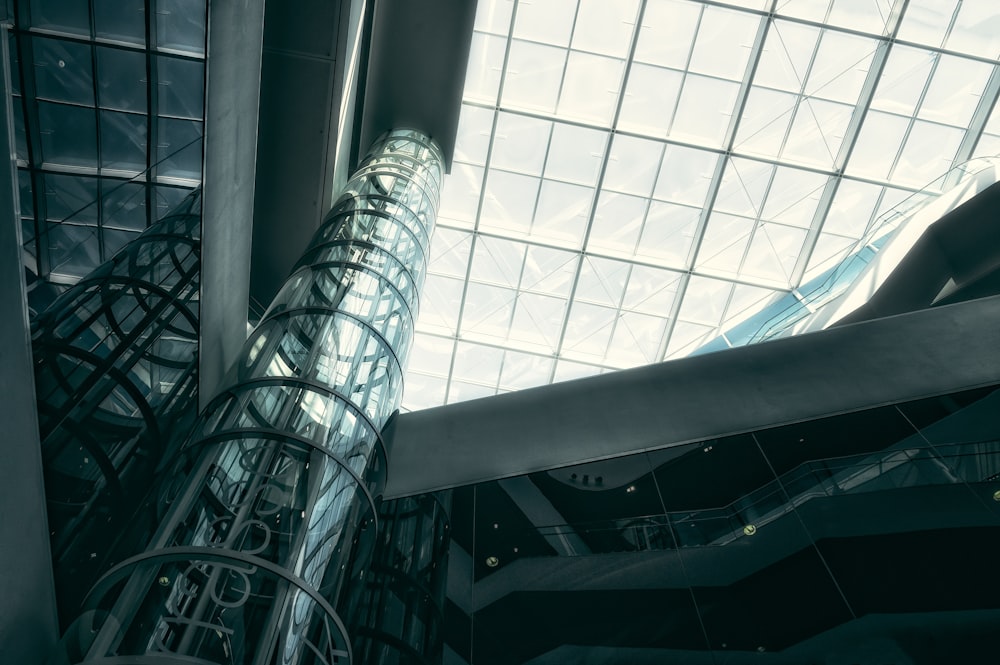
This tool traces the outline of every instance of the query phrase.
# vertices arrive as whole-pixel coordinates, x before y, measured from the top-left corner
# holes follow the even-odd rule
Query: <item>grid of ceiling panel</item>
[[[734,2],[674,0],[480,0],[453,171],[447,179],[404,400],[412,410],[683,356],[841,260],[881,215],[910,197],[927,197],[926,184],[968,158],[1000,151],[1000,115],[994,108],[1000,83],[1000,7],[990,0],[769,0]]]
[[[201,180],[206,0],[18,0],[10,39],[21,214],[26,264],[38,278],[55,283],[72,283],[92,270],[181,200]]]

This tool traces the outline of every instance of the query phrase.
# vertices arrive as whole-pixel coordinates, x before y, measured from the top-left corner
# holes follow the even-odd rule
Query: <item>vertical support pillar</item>
[[[153,482],[155,470],[168,448],[170,427],[194,421],[197,394],[200,195],[195,191],[169,214],[53,302],[36,320],[32,336],[40,430],[53,563],[59,596],[59,611],[64,623],[76,615],[83,597],[116,554],[116,544],[139,541],[138,547],[126,547],[128,555],[143,546],[151,533],[140,534],[132,517]]]
[[[58,637],[37,419],[36,415],[25,279],[21,249],[22,245],[17,184],[14,159],[13,124],[10,90],[10,69],[7,29],[0,29],[3,46],[0,53],[0,157],[0,260],[0,339],[0,390],[4,394],[0,411],[4,434],[0,441],[0,507],[0,596],[4,599],[0,619],[0,653],[6,663],[41,663],[47,651]]]
[[[263,52],[264,0],[231,0],[208,3],[204,161],[203,166],[203,223],[202,238],[205,278],[202,283],[203,310],[200,333],[200,399],[202,408],[218,393],[229,367],[233,364],[245,341],[249,299],[251,242],[253,219],[261,65]]]
[[[90,607],[66,637],[66,663],[122,656],[137,664],[163,662],[163,653],[202,663],[350,663],[351,642],[336,610],[346,586],[364,575],[376,537],[375,501],[386,479],[386,454],[380,433],[400,402],[404,364],[410,344],[443,173],[443,158],[437,145],[417,131],[395,130],[377,140],[242,351],[231,375],[231,387],[215,398],[196,427],[178,470],[185,480],[163,494],[170,507],[147,551],[116,566],[92,591]]]

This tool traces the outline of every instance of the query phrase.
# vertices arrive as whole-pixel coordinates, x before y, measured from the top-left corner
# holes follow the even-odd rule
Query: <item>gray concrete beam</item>
[[[43,663],[58,637],[58,630],[35,395],[25,279],[21,253],[21,235],[16,168],[14,160],[9,51],[4,47],[0,53],[0,153],[7,157],[0,171],[0,312],[4,313],[0,327],[0,391],[4,396],[0,408],[4,435],[0,442],[0,597],[0,651],[4,663]],[[0,32],[5,44],[8,36],[5,30]]]
[[[380,133],[396,127],[408,127],[421,130],[436,140],[444,152],[446,167],[450,171],[476,12],[476,0],[380,0],[375,4],[359,149],[363,152]]]
[[[395,424],[386,497],[393,498],[567,466],[968,389],[1000,382],[1000,296],[853,324],[800,336],[400,415]]]
[[[227,371],[238,355],[246,338],[250,275],[250,258],[253,215],[261,62],[264,22],[264,0],[235,0],[231,2],[209,2],[208,22],[203,183],[202,258],[200,354],[200,402],[203,409],[220,388]]]

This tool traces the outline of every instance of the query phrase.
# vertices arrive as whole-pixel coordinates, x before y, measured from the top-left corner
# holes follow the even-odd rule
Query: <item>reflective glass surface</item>
[[[132,237],[128,232],[140,231],[158,220],[189,191],[201,183],[206,0],[94,0],[86,2],[59,0],[22,0],[13,4],[15,24],[10,33],[18,165],[21,176],[22,224],[26,229],[25,262],[33,274],[54,284],[72,284],[113,255]]]
[[[987,660],[992,649],[1000,586],[988,548],[1000,541],[1000,433],[995,416],[1000,394],[995,387],[974,390],[475,485],[454,490],[446,620],[446,662],[478,664],[587,662],[704,663],[938,662]]]
[[[996,3],[871,0],[760,0],[753,2],[631,1],[627,2],[483,0],[478,7],[452,173],[446,180],[403,406],[418,409],[684,356],[795,291],[857,251],[890,210],[905,200],[936,194],[946,183],[934,179],[967,159],[1000,152],[1000,111],[994,109],[1000,82],[1000,41],[992,28],[1000,18]]]

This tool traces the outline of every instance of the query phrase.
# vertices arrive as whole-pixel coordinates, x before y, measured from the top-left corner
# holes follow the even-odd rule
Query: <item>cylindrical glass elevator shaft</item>
[[[380,432],[399,405],[404,364],[409,349],[443,173],[443,158],[437,145],[417,131],[394,131],[377,140],[244,347],[232,377],[232,387],[215,398],[199,421],[178,466],[180,482],[164,493],[170,507],[147,551],[118,565],[94,588],[87,610],[66,638],[66,662],[85,663],[98,658],[128,656],[131,663],[164,662],[165,653],[191,663],[262,664],[349,663],[351,643],[335,608],[346,584],[363,579],[376,535],[375,499],[386,481],[386,454]]]
[[[85,594],[114,555],[115,544],[150,485],[169,441],[165,425],[194,421],[197,391],[200,195],[195,191],[178,207],[51,304],[34,322],[32,339],[52,552],[62,618],[74,617]]]

